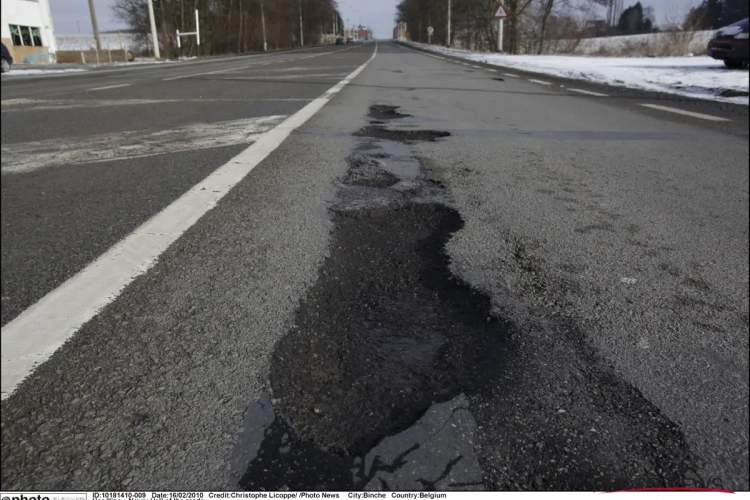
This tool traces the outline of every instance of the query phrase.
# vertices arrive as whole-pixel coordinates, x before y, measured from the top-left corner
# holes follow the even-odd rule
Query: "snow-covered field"
[[[144,41],[142,41],[132,34],[124,32],[121,36],[116,33],[100,33],[100,42],[103,50],[119,50],[123,48],[132,52],[137,53],[144,49]],[[96,44],[93,35],[88,34],[86,35],[56,35],[55,39],[59,50],[62,51],[87,50],[96,50]],[[148,37],[149,42],[150,44],[150,37]]]
[[[64,69],[28,69],[18,68],[18,66],[12,66],[11,71],[6,75],[11,76],[21,76],[34,75],[47,74],[66,73],[70,73],[88,71],[85,69],[72,68]]]
[[[559,40],[550,40],[545,45],[545,52],[551,54],[563,54],[597,56],[679,56],[688,53],[705,54],[708,43],[716,30],[706,30],[693,32],[665,32],[633,35],[587,38],[576,40],[565,39]]]
[[[597,57],[550,55],[509,55],[489,53],[479,53],[411,42],[415,46],[443,54],[489,64],[526,71],[605,84],[674,94],[746,105],[750,104],[748,93],[750,85],[750,75],[747,70],[730,70],[725,68],[723,63],[706,56],[653,58],[647,57]]]

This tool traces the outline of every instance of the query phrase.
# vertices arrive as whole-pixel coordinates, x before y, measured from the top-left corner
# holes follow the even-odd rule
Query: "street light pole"
[[[302,4],[302,0],[299,0],[299,12],[300,34],[300,46],[304,48],[304,40],[303,25]]]
[[[260,4],[261,12],[262,36],[263,38],[263,51],[267,51],[266,27],[265,24],[264,7],[263,3]]]
[[[95,39],[96,48],[97,52],[97,57],[98,59],[98,54],[101,50],[101,44],[98,27],[95,11],[93,0],[88,0],[89,7],[92,26]]]
[[[153,0],[148,0],[148,8],[150,24],[152,39],[152,43],[154,50],[154,55],[156,59],[160,59],[160,54],[159,45],[156,28],[155,18],[153,4]],[[89,0],[90,5],[93,0]]]
[[[450,47],[451,43],[451,0],[448,0],[447,26],[447,30],[446,45],[448,47]]]

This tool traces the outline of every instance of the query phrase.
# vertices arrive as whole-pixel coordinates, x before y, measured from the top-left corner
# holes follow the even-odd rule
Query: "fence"
[[[133,54],[125,50],[101,50],[97,56],[97,50],[66,50],[57,52],[57,63],[74,63],[93,64],[100,63],[127,62],[133,60]]]

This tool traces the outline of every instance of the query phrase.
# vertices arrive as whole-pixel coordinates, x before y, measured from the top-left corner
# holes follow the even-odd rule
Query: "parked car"
[[[351,37],[348,37],[346,40],[346,42],[347,44],[355,42],[353,41],[355,40]]]
[[[335,43],[337,45],[344,44],[344,38],[340,36],[336,38]]]
[[[750,61],[749,40],[748,36],[749,17],[720,29],[715,33],[708,45],[708,55],[718,60],[723,60],[725,65],[729,68],[747,68]]]
[[[1,47],[1,59],[2,59],[1,63],[2,67],[1,68],[2,73],[6,73],[6,72],[10,71],[11,66],[13,63],[13,59],[10,53],[7,48],[4,44],[0,43]]]

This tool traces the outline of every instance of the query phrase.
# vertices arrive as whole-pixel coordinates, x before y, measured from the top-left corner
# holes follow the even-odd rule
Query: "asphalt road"
[[[2,319],[3,325],[2,490],[306,489],[594,489],[701,485],[748,490],[748,158],[746,111],[651,96],[595,96],[571,91],[568,85],[432,57],[396,44],[381,42],[248,57],[41,78],[2,78]],[[137,269],[130,283],[114,290],[80,327],[55,333],[56,320],[101,302],[80,289],[104,290],[121,269],[96,259],[127,237],[129,241],[145,226],[149,235],[113,257]],[[164,224],[163,214],[194,208],[182,201],[221,192],[221,181],[257,158],[261,162],[185,226]],[[37,365],[9,354],[5,344],[38,349]],[[21,364],[31,372],[15,390],[8,383],[8,366]],[[137,257],[164,241],[173,242],[146,263]],[[322,97],[328,102],[306,121],[298,118]],[[59,294],[55,317],[45,300]],[[56,349],[54,334],[68,342]]]

